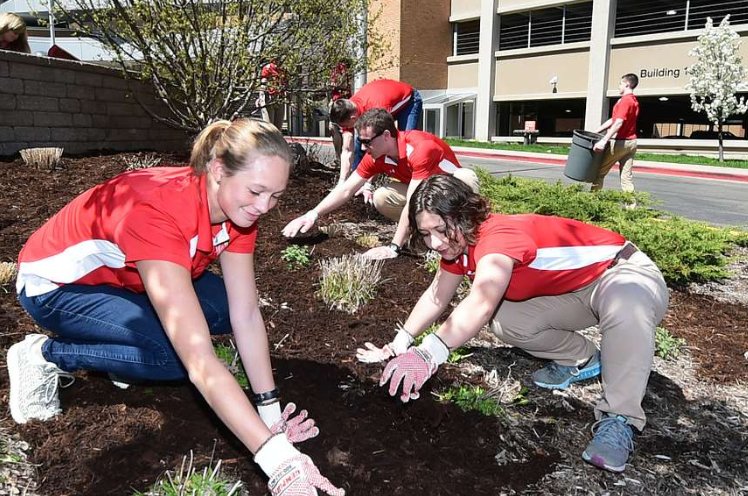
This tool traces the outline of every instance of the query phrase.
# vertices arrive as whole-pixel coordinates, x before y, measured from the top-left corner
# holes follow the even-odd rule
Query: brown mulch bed
[[[560,425],[582,432],[593,421],[590,409],[570,399],[572,408],[561,407],[556,397],[547,392],[529,392],[530,405],[513,407],[513,416],[527,419],[520,423],[463,412],[452,405],[441,404],[427,392],[419,400],[404,407],[375,385],[382,367],[354,363],[353,352],[365,341],[382,343],[390,339],[396,323],[403,320],[431,279],[416,256],[403,256],[385,263],[378,298],[353,315],[330,310],[316,297],[318,267],[290,271],[279,255],[290,243],[279,234],[286,221],[313,206],[332,185],[332,174],[315,171],[292,180],[280,205],[262,220],[256,258],[259,294],[267,303],[264,312],[274,358],[275,376],[284,398],[310,410],[320,426],[322,435],[300,446],[333,482],[341,484],[351,494],[439,495],[444,494],[494,495],[504,493],[557,491],[546,485],[550,476],[572,462],[585,470],[584,488],[592,492],[611,491],[618,479],[571,460],[565,450],[580,453],[585,444],[571,446]],[[39,332],[17,303],[11,286],[0,292],[0,429],[19,434],[32,447],[29,460],[37,466],[38,495],[130,494],[132,488],[143,490],[166,470],[178,467],[183,456],[193,450],[197,466],[220,458],[225,471],[243,480],[249,494],[264,494],[266,480],[239,442],[222,426],[190,385],[135,385],[123,392],[97,374],[79,374],[75,384],[61,393],[64,413],[53,421],[15,427],[7,411],[8,385],[4,351],[29,332]],[[50,172],[28,169],[20,161],[0,163],[0,261],[14,261],[26,237],[76,194],[124,170],[123,155],[66,159],[64,168]],[[748,363],[742,355],[748,348],[748,307],[717,302],[708,297],[676,291],[672,293],[670,310],[663,325],[673,334],[686,339],[701,380],[711,384],[745,382]],[[362,250],[351,240],[318,233],[298,242],[314,246],[313,261]],[[322,224],[380,219],[357,200],[324,219]],[[661,396],[678,405],[687,403],[670,380],[655,373],[649,387],[655,392],[652,408]],[[511,360],[530,370],[541,363],[508,349],[489,358],[497,369],[506,369]],[[427,389],[437,391],[457,381],[475,381],[453,366],[445,366]],[[705,440],[697,438],[669,448],[669,457],[699,451]],[[654,455],[668,440],[654,435],[640,440],[637,450]],[[646,470],[649,456],[639,454],[631,463]],[[506,448],[509,462],[498,463],[496,457]],[[659,487],[661,492],[677,494],[676,485]],[[166,162],[178,164],[183,157],[164,156]],[[740,453],[739,443],[731,453]]]

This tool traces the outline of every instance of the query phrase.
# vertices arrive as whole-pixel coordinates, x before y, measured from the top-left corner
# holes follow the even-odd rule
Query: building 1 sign
[[[682,72],[685,76],[688,71],[688,67],[684,67],[683,69],[677,68],[670,68],[664,67],[662,68],[658,68],[648,69],[644,68],[640,69],[638,73],[639,79],[666,78],[671,78],[676,79],[680,78]]]

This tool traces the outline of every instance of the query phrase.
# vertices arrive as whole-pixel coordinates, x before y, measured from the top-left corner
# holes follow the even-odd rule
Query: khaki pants
[[[595,407],[595,416],[599,419],[603,412],[627,416],[630,424],[641,430],[646,423],[646,416],[641,406],[650,373],[655,347],[655,329],[665,315],[669,296],[665,282],[657,266],[643,252],[636,252],[628,259],[607,270],[597,281],[578,291],[564,295],[539,297],[520,302],[503,301],[490,323],[491,330],[505,343],[516,346],[537,357],[553,360],[562,365],[573,366],[590,357],[596,350],[595,344],[576,331],[598,324],[602,335],[601,352],[603,397]]]
[[[616,162],[620,162],[620,182],[622,191],[627,192],[634,192],[633,177],[633,161],[637,148],[637,139],[632,140],[615,140],[610,142],[603,152],[605,156],[599,170],[598,177],[592,185],[590,190],[595,191],[602,189],[605,177]]]
[[[407,185],[394,180],[391,180],[388,184],[377,189],[373,195],[373,200],[375,208],[384,216],[391,220],[398,221],[402,211],[406,204]],[[453,174],[454,177],[459,179],[469,186],[474,192],[478,193],[480,184],[477,175],[473,170],[466,168],[458,168]]]

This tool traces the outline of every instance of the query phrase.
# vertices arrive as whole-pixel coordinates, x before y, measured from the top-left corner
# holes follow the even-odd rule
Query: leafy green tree
[[[196,133],[212,120],[220,118],[230,119],[254,109],[256,94],[261,88],[261,68],[271,60],[283,70],[287,99],[298,92],[323,94],[333,69],[340,60],[348,60],[351,73],[359,69],[362,62],[351,56],[368,48],[370,53],[380,50],[383,38],[375,32],[367,32],[362,21],[369,10],[369,0],[65,0],[56,2],[81,35],[99,38],[128,77],[150,83],[165,108],[160,109],[144,105],[151,115],[170,126]]]
[[[690,81],[685,88],[690,91],[692,109],[697,112],[704,112],[709,120],[717,127],[719,146],[719,161],[724,162],[723,139],[722,132],[724,123],[730,116],[745,113],[748,108],[744,97],[738,98],[736,94],[739,87],[746,80],[746,70],[742,63],[742,58],[739,54],[740,37],[730,26],[729,15],[726,15],[718,26],[714,26],[711,18],[707,18],[704,32],[699,36],[697,46],[690,50],[689,55],[698,59],[689,69]]]

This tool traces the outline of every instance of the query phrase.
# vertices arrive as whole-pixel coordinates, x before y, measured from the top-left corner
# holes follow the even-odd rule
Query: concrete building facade
[[[639,136],[646,139],[688,141],[693,138],[712,138],[714,133],[705,117],[692,111],[686,86],[689,80],[687,69],[696,60],[688,55],[709,16],[717,24],[729,13],[732,27],[745,40],[748,36],[748,0],[452,0],[449,4],[448,19],[440,18],[444,4],[392,0],[399,8],[399,52],[401,63],[412,53],[413,64],[404,66],[387,77],[397,77],[424,90],[424,129],[439,135],[487,140],[509,138],[532,121],[542,138],[569,138],[574,128],[594,129],[607,118],[618,96],[618,83],[622,74],[635,73],[641,82],[636,91],[640,101]],[[746,139],[746,116],[735,116],[725,129],[737,139]],[[450,40],[450,53],[439,61],[447,35]],[[739,49],[744,61],[748,60],[748,43],[742,43]],[[372,72],[370,78],[382,77]],[[443,26],[449,24],[449,35]],[[410,46],[405,40],[415,40]]]

